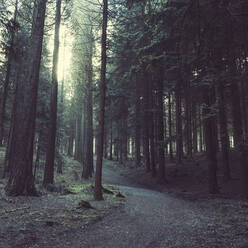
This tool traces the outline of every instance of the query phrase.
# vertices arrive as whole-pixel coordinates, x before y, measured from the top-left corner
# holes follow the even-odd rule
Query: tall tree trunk
[[[11,143],[13,135],[13,128],[14,112],[14,108],[13,106],[11,117],[11,124],[8,137],[8,141],[5,154],[4,165],[3,178],[6,178],[10,171],[11,170],[9,162],[11,151]],[[15,107],[15,102],[14,105]]]
[[[6,103],[8,92],[8,88],[11,74],[12,60],[12,54],[14,43],[15,35],[15,31],[13,30],[10,37],[10,45],[7,59],[7,63],[6,74],[4,82],[3,89],[0,112],[0,146],[4,145],[3,144],[4,130],[5,114],[6,108]],[[18,9],[18,0],[16,0],[15,4],[15,8],[13,22],[15,26],[16,24],[17,15]]]
[[[219,116],[220,132],[221,146],[222,158],[223,168],[224,180],[226,181],[230,180],[230,176],[229,159],[229,139],[227,127],[226,109],[225,92],[225,91],[222,80],[221,82],[220,80],[218,87],[219,103]]]
[[[83,121],[82,114],[82,109],[81,107],[78,111],[78,116],[76,117],[75,126],[75,150],[74,159],[80,162],[82,162],[82,130],[82,119]]]
[[[243,135],[242,118],[241,103],[240,98],[241,100],[240,94],[239,85],[235,78],[235,76],[237,73],[236,65],[234,56],[231,51],[230,58],[230,63],[229,61],[230,70],[229,72],[232,79],[231,86],[230,84],[231,96],[232,118],[233,122],[233,131],[234,145],[236,149],[239,149],[239,147],[243,142]]]
[[[28,66],[26,74],[26,79],[23,83],[23,85],[17,84],[16,99],[17,103],[14,110],[13,131],[12,135],[14,138],[11,142],[9,165],[11,169],[10,175],[6,189],[6,193],[9,195],[36,195],[36,193],[32,171],[33,163],[33,148],[35,125],[36,110],[40,64],[41,58],[45,16],[46,8],[46,0],[35,1],[34,14],[34,19],[31,36],[28,59]]]
[[[96,168],[95,185],[94,192],[94,198],[97,200],[101,200],[103,199],[102,192],[102,164],[103,150],[104,128],[105,101],[106,81],[106,50],[107,30],[108,8],[108,0],[103,0],[103,15],[102,30],[101,51],[101,70],[100,91],[100,104],[99,108],[100,108],[99,112],[98,135],[97,155]]]
[[[202,128],[203,130],[202,125],[203,127],[202,122],[202,113],[201,106],[199,106],[198,111],[198,115],[199,131],[199,144],[200,152],[203,152],[203,132]]]
[[[137,76],[136,78],[136,92],[135,98],[136,96],[135,105],[135,163],[136,167],[140,167],[141,162],[140,149],[140,137],[141,125],[140,120],[141,122],[140,109],[140,89],[139,80]]]
[[[85,158],[82,176],[83,178],[88,179],[91,175],[92,177],[93,169],[93,114],[92,93],[92,43],[93,41],[91,39],[90,48],[89,64],[86,68],[86,76],[87,74],[86,87],[87,90],[86,95],[87,100],[86,119],[86,131],[85,133],[86,137]]]
[[[158,82],[158,127],[158,172],[158,182],[160,183],[164,183],[166,182],[165,167],[165,163],[164,144],[164,120],[163,115],[164,111],[163,106],[164,106],[163,99],[163,72],[161,69],[160,74],[160,76]]]
[[[232,83],[231,86],[231,91],[232,111],[233,129],[234,141],[234,145],[236,149],[239,149],[239,145],[242,144],[242,136],[243,138],[242,131],[242,124],[241,113],[240,98],[239,89],[237,83]]]
[[[39,167],[40,167],[40,160],[41,146],[41,142],[42,130],[40,130],[38,136],[37,141],[36,154],[35,163],[34,174],[33,172],[34,176],[34,180],[36,176],[36,172]]]
[[[112,160],[113,160],[113,122],[112,117],[111,115],[110,126],[110,154],[109,159]]]
[[[244,136],[247,137],[248,137],[248,122],[247,113],[248,115],[247,110],[247,95],[248,91],[247,88],[247,84],[246,86],[247,82],[243,80],[242,79],[241,86],[241,92],[242,112],[244,132]]]
[[[144,105],[144,111],[143,118],[144,116],[143,123],[143,141],[144,157],[145,167],[147,172],[151,171],[150,170],[150,166],[149,145],[150,147],[149,142],[149,81],[146,79],[148,78],[145,74],[144,76],[144,95],[143,99]]]
[[[53,184],[54,180],[54,165],[56,144],[57,116],[57,103],[58,85],[57,70],[58,66],[59,44],[59,34],[61,18],[61,0],[57,0],[56,5],[56,17],[55,22],[54,45],[53,58],[52,81],[51,98],[50,103],[50,121],[49,134],[48,139],[49,137],[46,155],[46,161],[44,174],[43,185],[52,184]]]
[[[123,140],[122,144],[123,142],[123,157],[124,161],[127,161],[128,159],[128,141],[127,128],[128,130],[127,121],[128,115],[127,115],[123,118],[122,122],[123,130],[122,140]]]
[[[73,157],[73,150],[74,140],[74,136],[75,130],[73,122],[74,123],[72,120],[70,123],[70,131],[68,141],[68,156]]]
[[[178,85],[175,93],[176,95],[176,135],[177,159],[177,163],[180,164],[182,163],[183,151],[183,145],[182,128],[182,118],[181,93],[181,89],[179,85]]]
[[[172,115],[171,111],[172,109],[171,98],[171,94],[169,94],[168,99],[168,124],[169,128],[168,126],[169,130],[169,151],[170,159],[172,162],[173,158],[173,151],[172,136]]]
[[[192,134],[193,152],[196,153],[198,152],[198,135],[197,118],[197,112],[196,103],[197,105],[196,101],[193,101],[192,104]]]
[[[187,84],[185,91],[185,106],[186,124],[186,141],[187,157],[188,155],[191,159],[192,157],[192,124],[191,107],[190,90],[189,86]]]
[[[86,101],[87,97],[87,91],[84,97],[82,111],[81,129],[81,145],[82,143],[81,150],[81,156],[80,163],[81,161],[84,168],[85,164],[85,158],[87,147],[87,123],[87,105]]]
[[[211,112],[211,108],[214,103],[213,98],[214,91],[213,87],[211,87],[205,86],[203,90],[204,108],[203,106],[204,125],[204,129],[206,148],[207,157],[208,165],[208,181],[209,193],[213,194],[218,193],[217,177],[216,172],[217,174],[217,166],[216,147],[216,141],[215,137],[216,133],[215,129],[216,127],[215,122],[215,118]]]
[[[105,127],[104,136],[104,142],[103,151],[104,149],[103,154],[104,158],[107,159],[108,149],[108,138],[107,127]]]
[[[151,110],[150,115],[150,154],[151,162],[152,176],[155,176],[156,174],[156,169],[155,152],[154,134],[154,117],[155,115],[153,109],[154,111],[154,103],[153,90],[150,90],[150,95],[151,93],[150,99],[152,112]]]

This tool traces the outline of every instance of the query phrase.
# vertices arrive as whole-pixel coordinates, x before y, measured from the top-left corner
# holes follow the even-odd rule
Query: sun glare
[[[60,32],[60,45],[59,50],[58,67],[57,71],[58,81],[59,85],[61,83],[63,79],[64,79],[69,76],[68,75],[70,69],[71,63],[72,54],[71,50],[73,37],[70,34],[64,25],[61,25]],[[48,48],[51,55],[52,55],[53,51],[53,37],[52,35],[48,44]]]

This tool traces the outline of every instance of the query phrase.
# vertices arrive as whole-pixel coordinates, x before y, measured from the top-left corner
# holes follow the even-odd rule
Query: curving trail
[[[105,183],[117,184],[126,195],[126,203],[124,208],[116,210],[112,215],[108,216],[101,221],[74,235],[72,243],[70,247],[81,248],[145,248],[198,248],[202,247],[207,248],[248,248],[247,226],[243,233],[239,227],[240,225],[239,220],[230,219],[230,214],[228,210],[228,206],[234,204],[226,200],[220,200],[212,199],[210,205],[208,201],[203,202],[182,200],[164,193],[138,187],[135,183],[130,181],[114,172],[109,169],[104,168],[103,177]],[[224,203],[225,211],[221,207]]]

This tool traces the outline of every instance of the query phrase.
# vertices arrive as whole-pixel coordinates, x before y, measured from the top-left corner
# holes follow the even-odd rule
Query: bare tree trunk
[[[40,159],[41,145],[41,141],[42,131],[40,130],[38,135],[37,142],[36,154],[35,163],[34,174],[33,172],[34,176],[34,180],[36,176],[37,167],[38,169],[40,165]]]
[[[107,30],[108,8],[108,0],[103,0],[103,12],[102,33],[102,39],[101,44],[102,48],[101,53],[101,70],[100,91],[100,104],[98,130],[98,138],[97,153],[96,170],[95,183],[94,194],[94,198],[97,200],[101,200],[103,199],[102,192],[102,165],[103,151],[104,129],[104,122],[105,106],[105,102],[106,80],[106,50]]]
[[[172,107],[171,100],[171,94],[169,94],[168,99],[168,118],[169,134],[169,150],[170,160],[173,160],[173,152],[172,137],[172,115],[171,111]]]
[[[103,154],[104,158],[107,159],[108,149],[108,138],[107,127],[105,127],[104,136],[104,144],[103,151],[104,149]]]
[[[75,127],[75,150],[74,159],[80,162],[82,162],[82,130],[82,108],[80,108],[78,114],[77,118],[76,116]]]
[[[187,84],[185,91],[185,106],[186,124],[186,141],[187,157],[188,155],[191,159],[192,157],[192,124],[191,107],[190,90],[189,86]]]
[[[200,152],[203,152],[203,132],[202,128],[203,130],[202,125],[203,127],[202,122],[202,113],[200,105],[199,107],[198,117],[199,127],[199,144]]]
[[[141,122],[140,109],[140,91],[139,79],[140,78],[136,77],[136,89],[135,112],[135,163],[136,167],[140,167],[141,162],[140,149],[140,137],[141,125],[140,120]]]
[[[181,89],[178,85],[175,94],[176,92],[176,136],[177,154],[177,163],[180,164],[182,163],[183,152],[183,148],[182,125],[182,121],[181,98]]]
[[[219,104],[219,116],[220,130],[221,146],[222,158],[223,168],[224,180],[226,181],[230,180],[230,176],[229,159],[229,139],[227,127],[226,108],[225,93],[223,83],[224,82],[220,81],[218,86]]]
[[[164,143],[164,120],[163,115],[164,111],[163,106],[164,106],[163,101],[163,80],[162,69],[160,72],[160,76],[158,82],[158,127],[158,164],[159,162],[158,171],[158,182],[160,183],[164,183],[166,182],[165,165]]]
[[[113,160],[113,122],[112,117],[111,115],[110,126],[110,155],[109,159],[112,160]]]
[[[231,95],[231,99],[232,115],[233,125],[234,145],[236,149],[239,149],[239,147],[243,142],[243,135],[242,118],[241,103],[240,98],[241,100],[239,86],[238,82],[232,81],[231,86],[230,84]],[[233,54],[231,54],[230,57],[230,64],[229,62],[230,68],[230,75],[232,78],[232,80],[236,80],[233,77],[237,74],[236,69],[235,58],[233,58]]]
[[[59,44],[59,34],[61,18],[61,0],[57,0],[56,5],[56,18],[55,23],[54,44],[53,59],[52,82],[51,96],[50,105],[50,123],[49,134],[48,139],[49,137],[46,155],[46,161],[44,174],[43,185],[52,184],[53,184],[54,180],[54,163],[55,157],[56,141],[57,119],[57,103],[58,85],[57,70],[58,66]]]
[[[10,167],[9,160],[11,152],[11,145],[13,130],[13,124],[11,124],[8,137],[8,141],[6,150],[5,154],[4,165],[3,178],[6,178],[9,173],[11,168]],[[14,116],[13,115],[13,111],[12,109],[11,119],[11,123],[13,123]]]
[[[193,147],[193,152],[196,153],[198,152],[198,133],[197,122],[197,118],[196,103],[197,105],[196,101],[193,101],[192,104],[192,132],[193,138],[192,136],[193,141],[192,139]]]
[[[152,111],[150,113],[150,154],[151,162],[152,176],[155,176],[156,174],[156,169],[155,152],[154,134],[154,111]],[[154,108],[154,101],[153,92],[151,89],[150,91],[151,97],[150,95],[151,109],[153,110]]]
[[[70,126],[70,131],[68,141],[68,156],[73,157],[73,150],[74,136],[75,130],[74,126],[75,126],[73,123],[73,121],[71,121]]]
[[[214,92],[213,94],[214,89],[207,86],[203,88],[203,95],[204,103],[205,105],[203,109],[204,123],[204,131],[205,137],[206,149],[208,164],[208,181],[209,193],[214,194],[219,192],[218,188],[217,179],[217,167],[216,146],[216,141],[215,137],[216,133],[215,118],[211,112],[211,105],[214,104],[213,97]]]
[[[3,145],[4,129],[6,103],[8,92],[8,88],[11,74],[12,58],[13,55],[12,54],[14,43],[15,35],[15,31],[13,30],[11,34],[10,41],[10,45],[8,55],[6,74],[4,82],[2,98],[0,112],[0,146],[2,146]],[[16,21],[18,9],[18,0],[16,0],[15,5],[15,9],[13,21],[13,24],[16,25]]]
[[[90,47],[91,45],[90,51],[89,62],[89,66],[86,66],[86,76],[87,74],[86,87],[87,90],[86,95],[87,100],[86,113],[86,120],[85,141],[86,139],[85,146],[85,159],[83,169],[82,177],[86,179],[88,179],[91,175],[92,177],[93,169],[93,114],[92,93],[92,42],[94,41],[90,41]]]
[[[35,125],[36,109],[40,66],[44,28],[44,24],[46,8],[46,0],[35,1],[33,24],[28,57],[28,66],[26,74],[26,79],[23,83],[23,85],[17,84],[16,99],[17,103],[14,110],[13,131],[13,138],[11,142],[11,152],[9,161],[10,169],[11,167],[10,175],[6,189],[6,193],[9,195],[36,195],[36,193],[32,171],[33,163],[33,148]]]
[[[143,141],[144,157],[145,167],[147,172],[151,171],[150,170],[150,163],[149,140],[149,81],[148,81],[146,76],[144,76],[144,95],[143,99],[144,105],[144,111],[143,118],[144,116],[143,123]]]
[[[248,92],[246,83],[247,83],[246,81],[242,80],[241,84],[241,88],[242,104],[242,112],[244,132],[244,136],[247,137],[248,137],[248,126],[247,109],[247,94]]]

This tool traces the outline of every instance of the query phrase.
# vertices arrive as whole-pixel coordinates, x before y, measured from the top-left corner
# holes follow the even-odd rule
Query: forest
[[[243,0],[36,0],[0,0],[0,248],[112,247],[191,248],[209,247],[248,248],[248,108],[248,56],[248,1]]]

